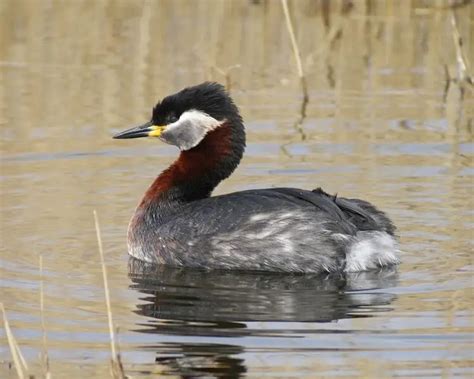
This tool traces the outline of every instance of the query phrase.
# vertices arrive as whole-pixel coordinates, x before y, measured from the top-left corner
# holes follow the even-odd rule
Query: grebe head
[[[175,94],[166,97],[154,107],[150,121],[145,124],[125,131],[114,136],[119,139],[146,137],[154,137],[180,148],[181,152],[177,160],[160,174],[149,188],[141,202],[141,207],[171,204],[178,201],[190,201],[207,197],[218,184],[222,180],[228,177],[238,165],[243,155],[245,147],[245,131],[238,109],[221,84],[207,82],[196,86],[186,88]]]
[[[113,138],[120,139],[147,137],[154,137],[178,147],[184,152],[197,146],[206,136],[210,132],[222,126],[231,127],[242,127],[242,121],[237,108],[223,86],[217,83],[206,82],[195,86],[186,88],[175,94],[166,97],[153,108],[151,120],[145,124],[116,134]]]

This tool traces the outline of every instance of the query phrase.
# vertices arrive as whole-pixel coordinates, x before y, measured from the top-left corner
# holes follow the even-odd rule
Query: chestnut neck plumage
[[[241,160],[245,146],[245,135],[243,126],[239,119],[232,121],[227,121],[216,129],[209,132],[199,144],[191,149],[181,152],[179,158],[156,178],[145,194],[137,209],[137,213],[153,213],[156,219],[160,219],[183,204],[197,200],[209,197],[215,187],[233,172]]]

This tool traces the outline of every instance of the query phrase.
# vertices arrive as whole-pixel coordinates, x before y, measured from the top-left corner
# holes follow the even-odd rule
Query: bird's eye
[[[171,116],[170,114],[167,118],[168,124],[173,123],[177,121],[178,121],[178,119],[176,115],[172,114]]]

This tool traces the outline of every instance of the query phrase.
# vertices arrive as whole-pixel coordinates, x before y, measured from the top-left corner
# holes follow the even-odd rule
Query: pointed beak
[[[112,137],[115,139],[126,139],[146,137],[160,137],[161,133],[165,128],[165,126],[161,126],[153,125],[151,121],[146,124],[126,130],[117,134]]]

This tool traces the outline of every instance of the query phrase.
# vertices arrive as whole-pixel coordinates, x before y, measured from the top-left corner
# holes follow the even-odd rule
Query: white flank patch
[[[128,252],[130,256],[144,262],[152,263],[153,261],[149,255],[145,254],[143,250],[140,246],[136,246],[133,244],[128,243]]]
[[[364,271],[381,267],[393,265],[399,263],[399,248],[397,240],[392,236],[385,232],[375,231],[363,231],[357,233],[354,241],[351,245],[347,255],[345,272],[353,272]]]

